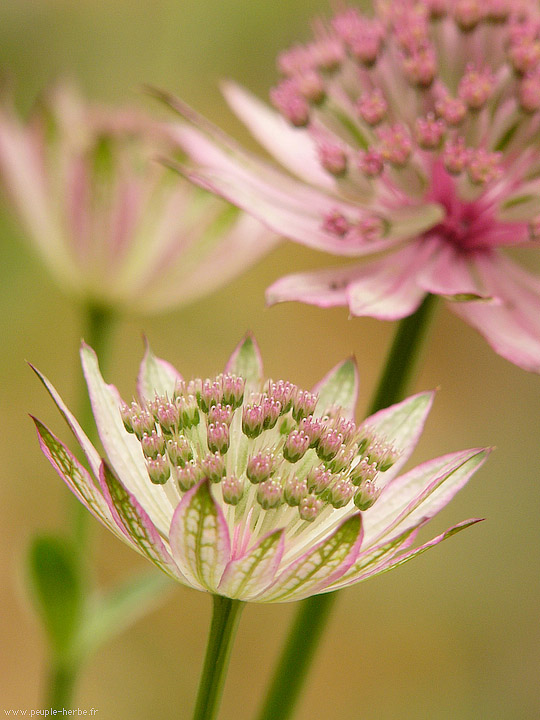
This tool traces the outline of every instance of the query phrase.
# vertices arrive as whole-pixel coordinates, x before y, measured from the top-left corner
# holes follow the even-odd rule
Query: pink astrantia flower
[[[540,13],[536,2],[525,0],[382,0],[369,18],[354,8],[342,9],[328,22],[316,23],[314,40],[282,53],[277,62],[283,78],[270,94],[276,113],[240,87],[228,83],[224,91],[231,106],[259,141],[294,177],[288,176],[244,152],[203,122],[183,133],[185,146],[201,167],[193,179],[252,213],[275,231],[308,246],[342,256],[357,257],[391,250],[373,262],[290,275],[276,282],[268,291],[269,302],[296,300],[326,307],[346,304],[353,315],[393,320],[412,314],[428,292],[453,300],[449,307],[481,332],[498,353],[525,369],[540,372],[540,280],[517,265],[504,251],[515,246],[537,246],[540,235]]]
[[[50,383],[40,376],[85,453],[90,473],[42,423],[35,420],[42,450],[75,495],[106,527],[173,578],[188,586],[233,598],[259,602],[286,602],[344,587],[401,564],[476,521],[460,523],[422,546],[411,549],[418,530],[443,508],[483,462],[488,451],[476,449],[446,455],[398,475],[417,442],[432,401],[432,393],[421,393],[378,413],[358,425],[352,419],[358,386],[355,362],[349,359],[336,367],[309,393],[282,379],[263,382],[260,354],[249,335],[236,349],[222,373],[213,379],[187,381],[168,363],[154,356],[148,347],[138,375],[138,399],[129,405],[123,402],[115,387],[103,381],[94,351],[83,345],[81,356],[95,419],[106,456],[102,459]]]
[[[174,136],[176,129],[134,110],[108,109],[84,103],[72,88],[63,85],[52,88],[25,123],[6,102],[0,109],[0,177],[17,214],[31,240],[61,287],[88,301],[138,312],[156,312],[189,302],[208,293],[246,269],[276,243],[276,237],[259,222],[167,170],[156,161],[156,155],[180,152]]]

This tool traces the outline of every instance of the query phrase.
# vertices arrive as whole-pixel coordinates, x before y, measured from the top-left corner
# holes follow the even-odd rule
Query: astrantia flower
[[[0,178],[26,231],[61,287],[96,305],[127,308],[136,312],[155,312],[187,303],[213,290],[247,268],[276,242],[276,236],[250,217],[172,174],[156,161],[156,155],[179,153],[173,128],[134,110],[107,109],[84,103],[70,87],[58,85],[45,96],[26,123],[19,120],[13,109],[5,105],[0,110]]]
[[[269,302],[296,300],[322,306],[347,305],[353,315],[397,320],[415,311],[427,292],[452,299],[451,308],[480,331],[499,354],[526,369],[540,372],[540,280],[519,267],[505,253],[506,248],[537,243],[540,236],[540,12],[536,2],[525,0],[382,0],[371,17],[354,8],[342,9],[329,21],[316,23],[314,40],[281,53],[277,62],[283,78],[270,94],[276,113],[245,91],[230,84],[224,89],[229,103],[259,141],[297,179],[287,176],[233,146],[207,126],[205,135],[192,129],[184,133],[186,147],[202,167],[195,181],[239,205],[283,235],[314,248],[349,257],[393,250],[374,262],[289,275],[268,290]]]
[[[484,460],[487,451],[478,449],[451,454],[426,463],[399,477],[399,472],[417,441],[432,400],[432,393],[422,393],[378,413],[358,425],[351,419],[358,389],[355,365],[351,359],[334,368],[310,393],[285,380],[262,380],[261,356],[249,336],[236,348],[223,373],[212,379],[185,381],[171,365],[146,351],[138,377],[138,400],[126,405],[114,387],[103,382],[94,352],[87,346],[82,347],[82,360],[95,419],[107,458],[103,461],[50,383],[42,379],[81,446],[91,469],[87,471],[64,445],[36,420],[42,450],[72,491],[105,526],[172,577],[189,586],[232,598],[261,602],[285,602],[344,587],[404,562],[477,520],[459,524],[424,545],[410,549],[418,530],[452,498]]]

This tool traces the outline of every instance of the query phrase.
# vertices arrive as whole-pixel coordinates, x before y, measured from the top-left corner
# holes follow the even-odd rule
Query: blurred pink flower
[[[270,94],[278,114],[239,87],[227,83],[224,92],[231,106],[259,141],[293,176],[287,175],[242,150],[199,118],[190,117],[194,126],[183,131],[184,146],[200,167],[191,179],[253,214],[276,232],[311,247],[342,256],[357,257],[391,250],[372,262],[288,275],[268,289],[268,302],[295,300],[326,307],[346,304],[353,315],[393,320],[412,314],[428,292],[450,299],[451,309],[480,331],[499,354],[527,370],[540,372],[540,280],[516,264],[505,251],[517,245],[538,247],[540,232],[540,13],[536,2],[525,0],[383,0],[370,18],[354,8],[341,9],[329,22],[316,22],[314,40],[281,53],[277,62],[283,78]]]
[[[107,109],[85,103],[71,87],[60,85],[51,89],[37,106],[27,122],[21,121],[7,102],[0,109],[0,177],[20,221],[59,285],[77,296],[94,303],[142,313],[162,311],[189,302],[214,290],[245,270],[276,243],[276,235],[233,206],[198,188],[164,168],[155,158],[159,154],[175,155],[181,152],[175,138],[176,128],[133,110]]]
[[[40,422],[35,420],[43,453],[79,500],[113,533],[182,584],[228,597],[257,602],[286,602],[344,587],[393,568],[478,521],[462,522],[421,546],[411,549],[419,529],[444,507],[483,462],[488,451],[477,449],[449,454],[398,475],[417,442],[432,401],[432,393],[421,393],[379,412],[358,425],[352,420],[358,387],[356,365],[351,358],[336,367],[309,393],[286,381],[263,381],[260,353],[249,335],[236,349],[222,373],[213,379],[187,381],[168,363],[146,351],[138,377],[138,401],[125,405],[114,386],[104,383],[94,351],[84,345],[81,354],[94,416],[107,458],[103,461],[51,384],[40,376],[85,453],[91,472]]]

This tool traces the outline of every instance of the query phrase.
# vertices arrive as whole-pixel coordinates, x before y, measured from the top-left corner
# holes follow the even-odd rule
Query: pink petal
[[[358,580],[362,580],[367,577],[387,571],[401,565],[419,555],[443,541],[463,530],[483,520],[478,518],[473,518],[457,524],[451,527],[438,536],[420,546],[400,555],[395,559],[388,561],[381,566],[371,569],[370,572],[358,578]]]
[[[120,414],[121,398],[115,386],[105,383],[100,372],[97,357],[92,349],[84,343],[80,351],[84,374],[87,382],[94,417],[100,438],[111,466],[128,491],[136,497],[160,532],[165,536],[168,531],[176,503],[171,500],[171,494],[175,494],[175,488],[155,485],[149,479],[141,447],[137,439],[126,431]]]
[[[291,563],[285,557],[285,568],[271,588],[255,599],[261,602],[284,602],[301,599],[317,593],[340,578],[356,560],[363,539],[362,520],[360,513],[356,513],[341,523],[339,527],[330,534]]]
[[[139,370],[137,381],[137,390],[139,397],[144,402],[148,402],[154,399],[156,395],[172,398],[177,387],[183,380],[182,376],[172,364],[154,355],[149,344],[145,338],[145,352]]]
[[[229,282],[254,264],[280,242],[280,238],[255,219],[240,211],[237,220],[220,237],[216,238],[217,242],[209,249],[208,253],[190,262],[186,262],[186,257],[180,253],[164,271],[163,266],[159,271],[161,275],[158,287],[148,285],[153,289],[144,305],[154,312],[173,303],[186,303],[194,301]],[[204,241],[204,229],[201,229],[198,239]],[[172,237],[177,241],[177,232]]]
[[[395,546],[394,550],[388,553],[384,553],[374,562],[366,563],[359,559],[343,579],[333,585],[331,590],[335,590],[350,586],[366,579],[385,572],[405,563],[461,531],[481,521],[480,519],[471,519],[454,525],[438,536],[418,547],[405,552],[398,553],[411,545],[417,535],[416,531],[402,534],[404,542]]]
[[[179,168],[192,182],[222,197],[246,211],[279,235],[291,238],[308,246],[341,255],[357,256],[389,247],[395,244],[395,238],[368,241],[346,240],[322,229],[326,215],[337,211],[354,220],[360,219],[365,213],[356,205],[345,202],[306,185],[238,151],[231,155],[194,128],[182,127],[177,130],[177,140],[198,167],[192,172]]]
[[[474,327],[481,333],[496,352],[511,362],[529,371],[540,373],[540,288],[536,279],[501,256],[477,258],[476,262],[478,270],[489,292],[499,298],[499,304],[475,302],[452,304],[451,309]]]
[[[343,410],[343,414],[352,419],[354,418],[356,405],[358,397],[359,381],[358,369],[355,357],[351,357],[340,363],[331,370],[313,387],[312,392],[318,394],[319,398],[315,416],[319,416],[333,406],[338,406]]]
[[[418,285],[417,274],[433,252],[431,246],[414,243],[375,262],[364,265],[354,281],[346,288],[349,307],[352,314],[358,316],[369,316],[387,320],[400,319],[413,313],[418,307],[426,294],[424,289]]]
[[[418,284],[427,292],[440,295],[455,296],[469,296],[481,298],[489,298],[489,293],[480,285],[471,272],[473,265],[463,254],[458,252],[447,243],[438,241],[434,246],[436,250],[433,256],[424,268],[420,269],[418,273]]]
[[[79,501],[106,527],[119,537],[125,541],[125,538],[118,528],[115,522],[107,504],[87,471],[78,461],[68,448],[36,418],[32,417],[36,426],[40,448],[53,467]]]
[[[246,382],[245,395],[259,390],[263,380],[263,363],[262,358],[258,344],[252,333],[248,332],[236,347],[227,362],[225,368],[225,373],[236,375],[242,377]]]
[[[4,177],[6,186],[27,229],[46,257],[51,256],[51,248],[46,247],[50,241],[53,248],[58,246],[61,234],[51,212],[50,190],[47,186],[47,179],[40,156],[42,145],[41,141],[37,141],[30,131],[19,124],[13,113],[4,108],[0,113],[0,169]]]
[[[335,267],[317,271],[291,274],[282,278],[269,287],[266,292],[266,300],[270,305],[281,302],[290,301],[302,302],[318,306],[323,308],[347,305],[348,301],[347,289],[349,285],[353,283],[361,271],[361,267],[357,265],[346,267]]]
[[[65,420],[69,426],[82,449],[89,464],[91,470],[97,479],[99,475],[99,471],[101,463],[101,457],[84,432],[76,419],[67,407],[54,387],[46,377],[34,366],[30,365],[45,387]]]
[[[326,588],[325,592],[349,586],[355,584],[366,577],[376,574],[381,566],[386,564],[401,551],[410,547],[414,542],[418,533],[418,528],[413,529],[409,529],[389,541],[384,541],[376,545],[360,551],[357,559],[353,565],[348,569],[346,573],[334,583]]]
[[[292,127],[281,115],[259,100],[245,89],[231,82],[223,83],[223,91],[228,103],[237,116],[242,120],[259,143],[285,167],[298,177],[310,183],[331,191],[335,191],[335,180],[323,170],[318,159],[316,146],[308,132],[302,129]]]

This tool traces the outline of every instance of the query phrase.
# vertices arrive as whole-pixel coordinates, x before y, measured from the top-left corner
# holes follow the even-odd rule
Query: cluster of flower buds
[[[390,468],[396,458],[394,450],[367,428],[359,427],[344,415],[339,407],[318,409],[318,395],[284,381],[268,381],[262,392],[245,395],[245,381],[236,375],[225,374],[210,379],[179,383],[173,397],[157,397],[144,404],[121,405],[121,413],[124,427],[139,439],[150,481],[155,484],[175,483],[180,492],[187,492],[204,478],[220,488],[224,504],[236,506],[253,486],[252,499],[264,510],[295,507],[301,520],[311,522],[327,507],[338,509],[352,502],[361,510],[367,510],[378,498],[377,476]]]

